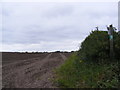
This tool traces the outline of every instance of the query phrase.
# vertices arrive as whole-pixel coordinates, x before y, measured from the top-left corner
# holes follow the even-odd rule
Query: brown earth
[[[57,53],[53,52],[55,53],[2,53],[2,87],[5,88],[57,88],[57,87],[52,81],[54,78],[54,74],[53,70],[57,67],[58,67],[62,64],[63,64],[66,59],[71,55],[71,53],[55,52]]]

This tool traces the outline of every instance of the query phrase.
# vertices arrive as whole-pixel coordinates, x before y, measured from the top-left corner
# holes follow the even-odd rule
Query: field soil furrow
[[[60,55],[63,59],[64,60],[68,59],[67,58],[64,54],[60,53]]]
[[[57,67],[61,65],[67,57],[61,53],[51,53],[47,54],[40,57],[32,58],[24,60],[19,60],[15,61],[15,59],[12,64],[12,62],[7,64],[4,64],[2,68],[2,83],[3,88],[45,88],[43,87],[49,88],[56,87],[52,81],[50,81],[54,78],[54,74],[53,70]],[[4,63],[4,58],[3,61]],[[5,61],[7,61],[6,59]],[[44,59],[43,57],[44,56]]]

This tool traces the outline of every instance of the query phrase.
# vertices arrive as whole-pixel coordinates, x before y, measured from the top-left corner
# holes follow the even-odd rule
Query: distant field
[[[18,61],[32,58],[40,57],[41,59],[45,57],[45,56],[49,54],[50,53],[26,53],[12,52],[3,52],[2,55],[2,63],[3,65],[6,64]]]
[[[14,52],[16,53],[7,52],[3,52],[2,55],[2,87],[5,88],[35,88],[52,87],[56,87],[53,82],[50,81],[54,78],[53,71],[53,70],[64,62],[72,53],[65,52],[61,52],[43,53],[20,53]]]

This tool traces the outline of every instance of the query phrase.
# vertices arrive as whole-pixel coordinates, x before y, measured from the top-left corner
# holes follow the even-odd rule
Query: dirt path
[[[40,58],[40,57],[24,60],[17,62],[11,63],[3,66],[2,69],[2,83],[4,88],[53,88],[57,87],[51,82],[52,81],[50,80],[54,78],[53,71],[53,70],[64,62],[67,58],[64,54],[60,53],[51,53],[47,55],[43,58]]]
[[[65,59],[66,61],[67,57],[61,53],[60,54],[64,61]]]

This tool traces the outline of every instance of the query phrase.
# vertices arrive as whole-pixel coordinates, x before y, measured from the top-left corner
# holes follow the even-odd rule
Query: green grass
[[[117,88],[119,85],[118,77],[119,75],[118,63],[116,62],[107,64],[103,64],[99,65],[94,63],[88,63],[84,61],[80,60],[79,59],[77,55],[77,53],[74,53],[62,66],[57,69],[56,70],[56,76],[55,83],[57,83],[59,87],[64,88]]]

